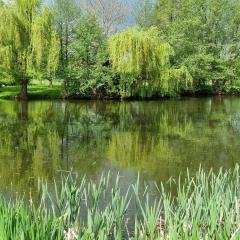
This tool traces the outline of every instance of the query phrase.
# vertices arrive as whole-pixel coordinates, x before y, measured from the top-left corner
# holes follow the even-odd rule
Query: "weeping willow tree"
[[[122,97],[131,96],[135,96],[148,97],[155,96],[176,95],[181,89],[189,86],[192,80],[190,75],[185,66],[183,66],[177,69],[170,66],[170,57],[174,55],[174,52],[171,46],[167,43],[161,42],[157,28],[152,27],[148,30],[143,30],[139,31],[134,28],[130,28],[111,37],[109,41],[109,48],[111,61],[113,66],[121,75],[120,86],[120,93]]]
[[[20,99],[27,100],[27,87],[31,79],[32,78],[42,73],[46,73],[51,77],[55,74],[58,63],[59,47],[58,38],[52,27],[52,16],[48,8],[42,7],[39,0],[14,0],[4,5],[0,5],[0,67],[1,71],[10,76],[21,86],[20,91]]]

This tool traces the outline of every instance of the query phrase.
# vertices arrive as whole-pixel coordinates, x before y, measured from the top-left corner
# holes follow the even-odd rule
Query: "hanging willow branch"
[[[59,40],[56,33],[52,28],[52,15],[49,9],[45,7],[41,7],[39,0],[14,0],[9,3],[0,6],[0,68],[9,74],[13,76],[15,80],[21,84],[24,82],[28,83],[30,79],[39,74],[47,72],[51,76],[55,74],[58,65],[59,49]]]
[[[192,80],[190,75],[185,67],[182,67],[178,69],[174,69],[170,67],[170,58],[174,53],[173,48],[167,43],[162,43],[159,36],[159,32],[155,26],[146,31],[144,30],[139,31],[134,28],[130,28],[127,30],[117,34],[110,38],[109,43],[109,47],[110,55],[113,67],[122,75],[121,80],[121,95],[126,96],[139,95],[143,97],[149,97],[155,95],[172,95],[177,94],[182,87],[190,84]]]

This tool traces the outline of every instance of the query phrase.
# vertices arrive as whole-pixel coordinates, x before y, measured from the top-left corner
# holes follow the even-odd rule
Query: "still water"
[[[0,101],[0,183],[1,191],[25,192],[36,187],[38,178],[43,178],[51,184],[54,179],[59,179],[62,172],[70,170],[97,181],[101,174],[110,171],[113,175],[119,173],[122,178],[122,183],[125,187],[136,180],[137,174],[141,174],[143,180],[149,183],[167,181],[171,176],[176,177],[181,173],[185,175],[187,167],[192,174],[201,166],[206,170],[233,167],[236,163],[240,163],[240,98],[211,98],[140,102],[122,102],[82,101],[76,102],[54,101],[34,101],[27,103],[12,101]]]

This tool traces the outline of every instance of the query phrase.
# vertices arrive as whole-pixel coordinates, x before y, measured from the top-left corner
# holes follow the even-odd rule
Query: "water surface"
[[[54,101],[33,101],[28,103],[13,101],[0,101],[0,184],[2,191],[8,192],[10,187],[15,192],[26,192],[29,188],[36,189],[38,177],[46,179],[50,184],[54,178],[58,179],[63,171],[72,170],[82,176],[97,180],[102,173],[110,171],[114,174],[120,173],[123,187],[127,187],[130,183],[135,181],[139,171],[142,176],[142,182],[157,183],[168,180],[172,176],[177,177],[180,173],[185,174],[187,167],[192,174],[201,166],[208,171],[211,167],[216,170],[221,167],[230,168],[240,161],[240,98],[211,98],[142,102],[122,102],[82,101],[76,102]]]

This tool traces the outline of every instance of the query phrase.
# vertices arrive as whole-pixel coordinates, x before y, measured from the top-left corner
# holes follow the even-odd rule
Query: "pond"
[[[11,190],[22,193],[37,187],[38,178],[43,178],[51,184],[54,179],[59,179],[62,173],[69,170],[97,181],[102,173],[110,172],[114,175],[119,173],[124,189],[137,179],[138,172],[142,177],[142,186],[146,182],[159,184],[172,176],[177,178],[180,173],[186,174],[187,167],[191,173],[195,173],[200,165],[205,169],[229,168],[240,162],[240,98],[236,97],[230,98],[219,98],[207,98],[140,102],[82,101],[69,102],[65,101],[34,101],[30,102],[0,101],[0,184],[2,191],[7,192]]]

